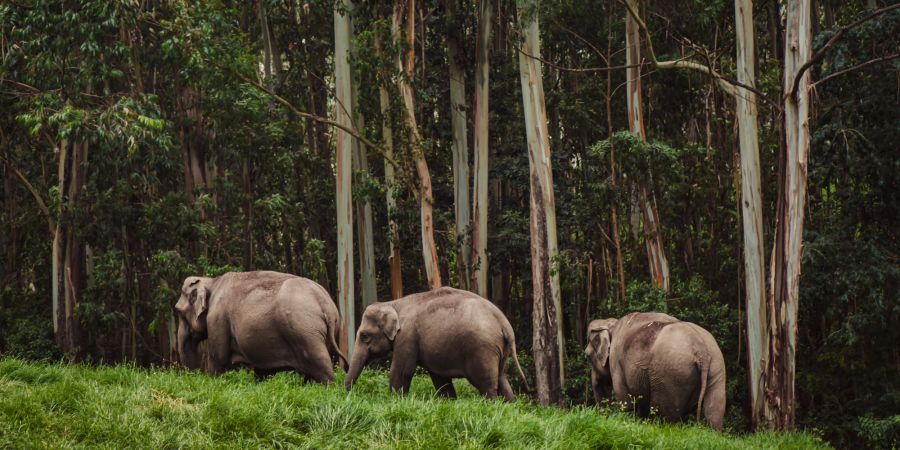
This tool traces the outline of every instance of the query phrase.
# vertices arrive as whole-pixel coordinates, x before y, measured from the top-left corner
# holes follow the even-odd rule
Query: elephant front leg
[[[451,378],[445,377],[440,376],[433,373],[430,373],[431,378],[437,392],[440,397],[456,399],[457,395]]]
[[[408,393],[417,363],[417,356],[414,350],[403,345],[395,345],[390,371],[390,386],[392,390],[402,393]]]
[[[230,366],[231,358],[230,347],[226,339],[216,335],[211,334],[206,345],[206,372],[212,375],[218,375],[224,372]]]

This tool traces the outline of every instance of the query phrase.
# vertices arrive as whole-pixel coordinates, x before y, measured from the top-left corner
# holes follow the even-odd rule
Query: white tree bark
[[[762,375],[768,356],[766,341],[765,266],[764,261],[765,257],[758,134],[758,119],[755,92],[740,88],[735,94],[740,152],[741,180],[741,205],[743,230],[747,327],[748,356],[751,414],[754,426],[762,416],[764,385]],[[742,84],[755,87],[755,44],[752,0],[735,0],[737,80]]]
[[[351,358],[355,339],[354,282],[353,246],[352,181],[352,136],[344,130],[336,129],[336,152],[335,156],[336,168],[337,225],[338,301],[343,318],[344,334],[341,339],[346,355]],[[347,127],[353,127],[352,109],[352,95],[350,65],[349,66],[351,25],[348,11],[352,5],[349,0],[339,0],[334,12],[335,46],[334,64],[335,68],[335,117],[338,122]]]
[[[519,54],[519,62],[530,169],[530,219],[532,248],[531,252],[534,302],[533,317],[533,347],[536,372],[538,402],[544,404],[557,403],[561,401],[564,382],[564,342],[562,332],[562,311],[558,273],[553,266],[558,253],[555,209],[550,144],[540,62],[540,46],[537,7],[535,0],[527,0],[520,3],[518,8],[519,25],[523,35],[522,50]]]
[[[480,0],[477,5],[477,25],[474,112],[474,171],[472,241],[473,246],[472,259],[472,288],[478,295],[487,298],[487,279],[489,271],[487,253],[488,221],[488,198],[489,150],[488,146],[489,130],[489,88],[491,27],[493,18],[492,4],[491,0]]]

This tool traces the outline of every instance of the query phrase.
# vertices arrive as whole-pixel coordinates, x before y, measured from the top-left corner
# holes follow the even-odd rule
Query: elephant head
[[[382,303],[368,306],[363,315],[360,326],[357,332],[356,341],[347,376],[344,383],[345,387],[349,390],[358,377],[363,368],[368,361],[385,356],[393,350],[395,338],[400,330],[400,323],[398,314],[395,308],[389,304]]]
[[[207,337],[206,315],[208,308],[208,300],[211,292],[209,287],[213,279],[204,277],[188,277],[182,286],[180,298],[174,307],[179,316],[179,321],[177,339],[177,348],[181,358],[181,363],[187,367],[193,369],[200,368],[200,363],[197,350],[198,342]]]
[[[593,320],[588,327],[588,344],[585,351],[593,369],[602,379],[608,379],[610,375],[609,356],[613,330],[618,319]]]

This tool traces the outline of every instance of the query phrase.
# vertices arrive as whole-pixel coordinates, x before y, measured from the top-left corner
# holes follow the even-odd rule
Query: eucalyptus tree
[[[533,351],[536,371],[537,401],[543,404],[560,403],[562,399],[562,388],[565,384],[564,355],[564,341],[562,327],[562,307],[558,272],[553,267],[558,255],[556,214],[550,145],[540,57],[540,34],[537,3],[531,0],[519,4],[517,11],[519,28],[523,38],[519,52],[519,66],[529,161],[530,191],[530,220],[533,314]]]

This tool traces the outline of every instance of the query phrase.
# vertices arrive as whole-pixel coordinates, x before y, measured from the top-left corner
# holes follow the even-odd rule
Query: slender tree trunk
[[[414,94],[411,85],[414,63],[414,11],[415,5],[414,0],[398,0],[394,8],[393,27],[395,40],[399,37],[400,25],[403,20],[404,12],[408,12],[406,39],[406,44],[408,49],[405,68],[402,59],[398,59],[398,67],[405,75],[400,77],[399,89],[404,105],[407,126],[409,130],[413,156],[419,180],[419,191],[417,195],[420,207],[422,250],[428,286],[432,289],[436,289],[442,286],[440,267],[434,237],[432,184],[430,173],[424,152],[424,143],[419,131],[415,114]]]
[[[540,63],[540,46],[537,4],[535,0],[529,0],[519,5],[518,14],[520,28],[523,34],[522,50],[519,54],[520,73],[529,157],[530,177],[530,220],[533,296],[533,346],[537,385],[537,399],[540,404],[555,404],[562,401],[562,388],[564,384],[564,343],[562,331],[562,310],[558,272],[553,268],[558,252],[555,207],[550,146]]]
[[[253,183],[251,179],[252,163],[246,156],[242,162],[242,188],[244,196],[244,222],[243,263],[243,270],[250,271],[254,270],[254,247],[253,239],[255,234],[253,230]]]
[[[809,89],[809,70],[801,78],[796,92],[792,92],[798,69],[812,56],[811,13],[811,0],[789,0],[786,5],[786,26],[784,60],[784,108],[785,152],[782,157],[782,174],[779,185],[775,244],[771,274],[772,290],[768,304],[768,333],[769,359],[765,375],[765,418],[770,429],[793,429],[795,413],[795,363],[797,344],[797,317],[802,255],[804,212],[807,190],[807,163],[810,143],[809,112],[811,101]]]
[[[740,207],[742,215],[744,252],[744,265],[748,345],[748,358],[751,418],[755,428],[762,416],[764,388],[762,374],[768,357],[766,343],[765,278],[763,221],[761,183],[758,137],[758,119],[755,93],[745,89],[735,96],[739,138],[741,178]],[[755,44],[752,0],[735,0],[737,80],[749,86],[755,86]]]
[[[59,152],[57,173],[58,177],[58,207],[52,247],[52,309],[55,340],[61,351],[66,352],[68,331],[65,310],[65,303],[67,287],[64,275],[65,261],[64,247],[65,243],[65,230],[62,225],[63,206],[66,200],[66,183],[69,152],[69,144],[67,140],[61,140],[58,146]]]
[[[457,260],[458,288],[470,290],[471,264],[470,224],[469,165],[468,133],[467,126],[467,105],[465,87],[465,73],[460,60],[463,56],[457,51],[465,43],[463,27],[457,23],[457,0],[446,0],[448,22],[447,37],[450,83],[450,110],[452,129],[452,143],[454,186],[454,197],[457,240],[459,252]]]
[[[351,201],[352,149],[351,135],[345,131],[336,128],[336,152],[335,157],[337,173],[336,189],[337,219],[337,250],[338,302],[343,318],[344,328],[341,339],[342,350],[349,358],[353,351],[355,332],[354,294],[353,237],[353,222]],[[348,0],[340,0],[334,11],[335,49],[334,65],[335,69],[335,88],[336,94],[335,113],[338,123],[352,128],[353,118],[351,109],[352,103],[351,77],[349,61],[350,56],[351,25],[349,11],[353,4]]]
[[[617,295],[619,304],[624,306],[626,287],[625,282],[624,261],[621,243],[619,220],[618,202],[613,202],[611,209],[611,224],[616,257],[616,267],[618,278],[618,285]],[[612,138],[614,130],[612,119],[612,71],[606,71],[606,86],[607,139],[612,143]],[[617,165],[615,155],[615,147],[613,143],[610,149],[610,169],[612,186],[617,190],[618,186],[617,175]],[[607,18],[608,35],[607,40],[607,49],[606,60],[611,62],[613,56],[612,45],[613,41],[612,30],[612,11]]]
[[[488,208],[489,140],[489,88],[491,32],[493,17],[492,2],[488,0],[479,0],[477,4],[477,22],[474,115],[474,146],[475,150],[474,173],[472,238],[473,249],[471,266],[473,271],[471,286],[475,292],[485,298],[488,293],[487,279],[489,271],[487,253],[488,229]]]
[[[393,158],[393,134],[391,104],[387,86],[389,79],[387,75],[382,73],[379,85],[380,105],[382,120],[382,135],[385,151],[385,160],[384,164],[386,192],[386,198],[389,232],[389,245],[390,287],[392,299],[397,299],[403,296],[403,288],[399,247],[399,226],[396,219],[397,211],[396,200],[397,191],[394,171],[394,167],[390,162]],[[379,55],[384,56],[380,46],[376,44]]]
[[[662,237],[654,193],[650,187],[649,181],[639,182],[638,193],[638,206],[642,214],[645,245],[652,280],[656,287],[665,291],[669,291],[669,269]],[[626,91],[628,110],[629,128],[631,132],[639,135],[643,141],[647,141],[643,117],[643,106],[641,88],[641,67],[626,68]],[[626,65],[641,64],[641,48],[640,28],[632,15],[626,12]],[[635,9],[638,5],[638,0],[626,0]]]
[[[375,269],[375,259],[372,212],[371,204],[368,198],[360,198],[356,202],[358,251],[360,263],[361,298],[363,307],[367,306],[377,301],[377,291]],[[363,182],[363,174],[368,174],[368,160],[366,146],[357,139],[352,139],[354,177],[358,186]],[[365,130],[364,118],[359,107],[358,94],[358,80],[353,76],[351,80],[352,102],[350,110],[354,117],[357,129],[361,131]],[[351,38],[351,51],[355,51]],[[353,24],[351,19],[351,33]]]

